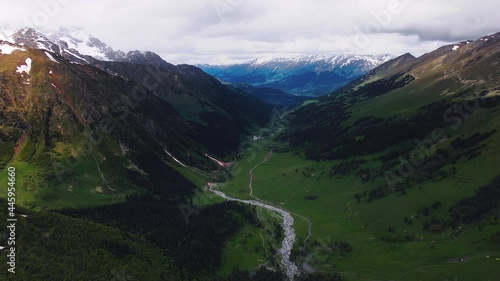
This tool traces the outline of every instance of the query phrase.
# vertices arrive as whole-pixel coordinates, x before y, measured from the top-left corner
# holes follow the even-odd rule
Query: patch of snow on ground
[[[164,148],[164,150],[173,160],[181,165],[181,166],[186,167],[187,167],[186,165],[177,159],[170,153],[166,150]]]
[[[31,58],[27,58],[25,61],[25,63],[27,64],[18,66],[16,72],[20,73],[21,75],[24,72],[26,72],[28,75],[30,72],[32,64],[32,60]]]
[[[59,63],[50,53],[46,52],[45,53],[50,60],[54,62]]]
[[[460,46],[456,45],[451,49],[454,51],[458,50],[460,48],[458,47]]]
[[[230,167],[231,165],[231,163],[225,163],[214,158],[206,154],[204,154],[205,156],[215,162],[220,166],[226,168]]]
[[[42,42],[38,41],[35,43],[37,43],[37,47],[38,49],[50,51],[50,50],[46,48],[46,47]]]
[[[16,50],[25,51],[24,49],[9,45],[3,44],[1,45],[0,46],[0,50],[2,54],[4,54],[8,55],[12,54],[12,52]]]
[[[73,53],[66,50],[63,51],[83,61],[88,62],[87,60]]]

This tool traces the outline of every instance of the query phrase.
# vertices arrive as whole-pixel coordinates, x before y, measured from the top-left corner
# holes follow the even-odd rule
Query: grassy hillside
[[[240,198],[250,198],[249,173],[253,168],[253,197],[281,206],[295,214],[298,237],[295,248],[295,260],[306,269],[312,268],[318,272],[337,272],[347,280],[497,280],[500,261],[500,221],[500,191],[498,166],[500,162],[500,125],[499,70],[495,65],[500,60],[499,41],[496,37],[467,44],[463,43],[458,50],[452,51],[453,46],[446,46],[417,59],[405,56],[378,68],[361,80],[313,103],[308,103],[289,113],[279,127],[274,129],[279,136],[257,140],[247,149],[233,171],[233,179],[221,187],[223,191]],[[299,250],[307,237],[309,221],[312,227],[312,237],[307,240],[306,250]],[[258,165],[272,149],[272,159]]]
[[[298,250],[307,235],[308,219],[312,224],[312,236],[309,240],[307,250],[302,253],[297,251],[296,262],[306,262],[321,272],[338,272],[348,280],[370,280],[396,279],[401,276],[406,280],[453,280],[457,278],[480,280],[494,280],[500,256],[500,245],[495,237],[500,230],[498,218],[499,214],[498,207],[489,210],[471,223],[460,223],[455,226],[444,226],[443,222],[452,220],[451,208],[461,199],[473,197],[479,187],[490,182],[499,175],[497,169],[499,150],[492,155],[483,154],[473,160],[457,164],[457,172],[455,176],[437,178],[421,182],[418,186],[403,192],[394,192],[369,203],[365,196],[357,203],[357,194],[369,193],[385,181],[382,176],[365,183],[358,169],[340,173],[334,172],[343,161],[309,161],[291,152],[282,153],[274,152],[271,159],[254,170],[253,194],[260,199],[279,205],[297,214],[295,226],[299,237],[295,246]],[[240,162],[241,172],[234,174],[234,180],[220,189],[239,198],[249,198],[248,181],[248,171],[263,160],[268,150],[257,150],[258,154],[248,153]],[[346,241],[353,248],[349,253],[335,248],[335,242]],[[376,161],[366,156],[367,161],[360,169],[376,165]],[[257,232],[253,237],[247,239],[259,239]]]

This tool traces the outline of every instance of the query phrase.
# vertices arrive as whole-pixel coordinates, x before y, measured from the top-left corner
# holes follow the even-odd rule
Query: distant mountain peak
[[[101,61],[127,62],[137,64],[141,64],[168,69],[172,69],[173,65],[166,62],[157,54],[149,51],[131,51],[127,53],[119,50],[115,50],[103,42],[99,39],[80,27],[62,27],[55,30],[36,30],[32,28],[24,28],[17,30],[11,28],[7,26],[0,26],[0,40],[10,42],[17,45],[29,48],[41,49],[55,53],[75,63],[87,63]]]
[[[279,57],[267,56],[254,59],[244,63],[229,65],[199,65],[200,68],[212,75],[224,81],[232,83],[243,83],[258,87],[264,87],[276,89],[292,94],[298,95],[313,96],[325,95],[347,84],[355,79],[360,77],[376,67],[396,57],[392,55],[360,55],[338,54],[336,55],[302,55],[291,57]]]
[[[302,64],[323,62],[327,62],[333,65],[341,61],[352,60],[364,60],[378,65],[387,61],[394,58],[395,56],[389,54],[381,55],[363,55],[341,54],[334,55],[303,55],[287,57],[279,56],[265,56],[258,58],[252,60],[246,63],[257,66],[272,63],[293,63]]]
[[[114,61],[122,59],[125,57],[125,53],[121,51],[116,51],[83,29],[78,27],[63,27],[56,30],[48,31],[47,33],[48,37],[51,41],[65,45],[70,49],[77,50],[80,54],[93,57],[98,60],[105,61]]]

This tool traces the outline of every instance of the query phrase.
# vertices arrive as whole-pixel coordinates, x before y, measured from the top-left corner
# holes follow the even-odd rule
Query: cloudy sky
[[[315,54],[400,54],[408,52],[418,56],[442,45],[468,39],[476,39],[482,36],[500,31],[500,1],[492,0],[324,0],[147,0],[42,0],[32,1],[2,0],[0,15],[0,25],[29,26],[40,29],[64,26],[80,26],[112,47],[126,51],[138,49],[154,51],[171,63],[227,63],[265,56],[289,56]]]

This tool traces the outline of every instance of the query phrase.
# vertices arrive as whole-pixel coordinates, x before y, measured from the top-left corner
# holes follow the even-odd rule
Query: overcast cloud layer
[[[45,0],[31,1],[3,0],[0,6],[0,23],[18,27],[29,26],[40,29],[64,26],[80,26],[115,49],[126,51],[138,49],[154,51],[171,63],[223,63],[240,61],[263,56],[287,56],[317,54],[331,55],[340,53],[361,54],[402,54],[408,52],[418,56],[442,45],[468,39],[476,39],[482,36],[500,31],[500,2],[495,0],[338,0],[184,0],[147,0],[143,1],[131,0]]]

